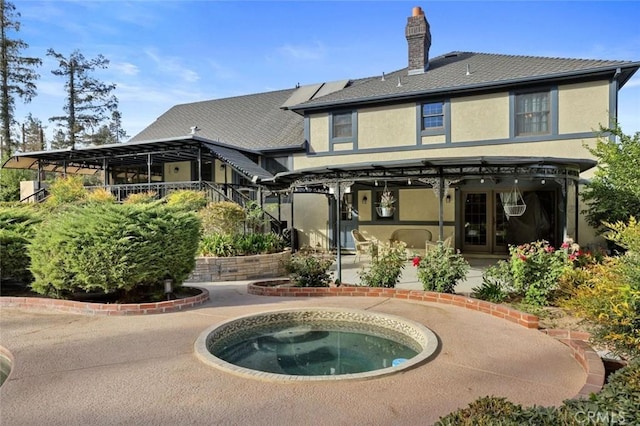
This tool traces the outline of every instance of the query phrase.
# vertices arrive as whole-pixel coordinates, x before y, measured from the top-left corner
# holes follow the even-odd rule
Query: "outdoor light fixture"
[[[173,280],[169,278],[164,280],[164,291],[167,296],[167,300],[170,300],[170,296],[173,292],[173,290],[172,286]]]
[[[368,198],[365,194],[362,198],[362,204],[365,204],[366,206],[368,199]]]
[[[180,170],[178,166],[177,166],[175,167],[174,167],[173,171],[174,173],[178,173]]]
[[[447,194],[445,198],[446,199],[446,203],[450,203],[451,201],[451,195],[449,194]]]
[[[378,182],[376,179],[374,182],[375,186],[378,186]]]
[[[409,178],[407,182],[408,185],[411,185],[412,183],[411,179]]]
[[[543,186],[546,182],[546,180],[544,179],[543,180],[542,178],[541,183]]]
[[[480,181],[481,185],[482,184],[485,182],[484,178],[481,178]]]

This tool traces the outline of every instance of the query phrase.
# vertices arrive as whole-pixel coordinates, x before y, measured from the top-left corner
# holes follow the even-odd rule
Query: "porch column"
[[[439,209],[439,241],[444,241],[444,214],[443,210],[444,190],[444,178],[441,173],[439,180]]]
[[[103,169],[103,187],[105,187],[106,188],[109,182],[108,163],[108,162],[107,158],[103,158],[102,171]]]
[[[152,160],[150,152],[148,155],[147,153],[147,170],[148,180],[148,184],[151,185],[151,170]]]
[[[575,190],[575,212],[574,210],[575,219],[574,217],[575,222],[574,239],[576,243],[579,243],[579,188],[579,180],[574,180]]]
[[[340,215],[341,203],[341,186],[339,183],[335,185],[336,216],[336,228],[335,232],[336,238],[336,247],[337,251],[336,262],[336,280],[342,284],[341,265],[341,243],[340,239],[341,225]]]
[[[203,146],[199,145],[198,150],[198,155],[197,159],[198,163],[198,177],[199,187],[202,188],[202,147]]]

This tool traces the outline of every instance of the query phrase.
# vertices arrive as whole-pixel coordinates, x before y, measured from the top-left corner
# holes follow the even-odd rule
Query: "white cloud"
[[[110,68],[117,73],[128,76],[135,76],[140,72],[139,67],[133,64],[126,62],[121,62],[117,63],[110,63]]]
[[[146,49],[145,54],[153,61],[154,61],[159,71],[166,74],[170,74],[185,82],[192,83],[197,82],[200,78],[199,74],[195,71],[192,70],[181,64],[181,59],[177,57],[161,57],[155,49]]]
[[[298,45],[286,44],[278,49],[279,54],[287,58],[298,60],[317,60],[324,59],[327,50],[324,44],[317,41],[311,45],[303,46],[305,45]]]

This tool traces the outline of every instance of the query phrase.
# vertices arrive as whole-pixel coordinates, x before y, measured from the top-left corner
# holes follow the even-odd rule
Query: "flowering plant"
[[[394,288],[400,279],[406,258],[406,244],[403,242],[394,242],[390,244],[380,244],[377,249],[377,256],[372,256],[372,261],[369,270],[362,269],[359,273],[360,278],[363,284],[370,287],[377,287]]]
[[[524,302],[532,305],[541,306],[546,304],[552,292],[557,288],[559,278],[574,266],[569,258],[569,253],[564,250],[557,250],[545,240],[532,242],[510,247],[510,268],[513,287],[516,293],[524,295]]]
[[[387,208],[393,207],[393,203],[394,204],[396,200],[392,193],[390,191],[386,190],[382,192],[382,195],[380,201],[380,207]]]
[[[445,246],[440,240],[435,248],[426,252],[424,258],[416,255],[413,259],[413,266],[418,268],[417,273],[418,279],[422,282],[424,291],[434,291],[446,293],[454,293],[454,288],[459,281],[466,279],[466,275],[470,267],[468,262],[463,258],[461,254],[450,247]]]

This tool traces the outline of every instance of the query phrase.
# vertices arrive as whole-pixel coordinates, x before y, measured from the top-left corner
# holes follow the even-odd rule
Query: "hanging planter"
[[[385,182],[385,186],[381,197],[380,202],[376,208],[377,214],[381,217],[392,217],[395,211],[395,207],[394,204],[396,200],[392,193],[388,189]]]
[[[517,217],[522,216],[525,212],[527,207],[522,195],[517,186],[518,180],[516,179],[512,188],[511,192],[507,193],[501,193],[501,199],[503,206],[504,211],[507,218],[512,217]]]
[[[380,206],[376,207],[377,214],[381,217],[392,217],[395,211],[395,207],[383,207]]]

